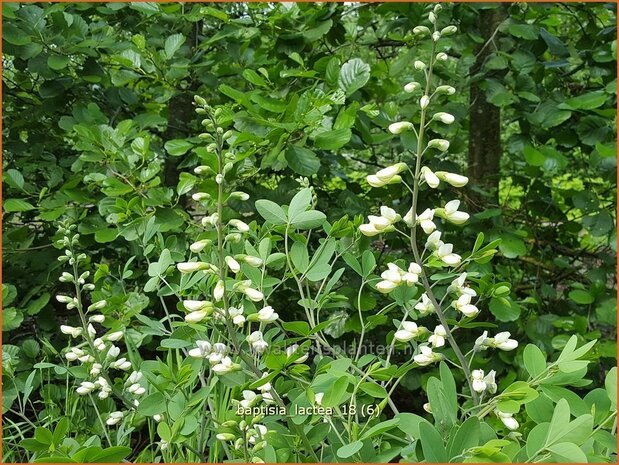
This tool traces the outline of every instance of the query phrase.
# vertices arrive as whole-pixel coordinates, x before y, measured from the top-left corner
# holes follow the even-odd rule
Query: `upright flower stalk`
[[[415,319],[435,313],[440,324],[432,331],[404,318],[394,336],[394,340],[403,343],[414,341],[416,352],[412,359],[421,367],[441,361],[445,356],[435,351],[448,341],[467,380],[473,402],[477,406],[480,401],[480,395],[490,386],[495,386],[494,377],[485,379],[480,370],[473,371],[463,352],[453,336],[453,328],[448,323],[445,312],[452,308],[464,318],[474,318],[480,311],[471,300],[478,294],[465,284],[467,273],[461,273],[448,288],[445,297],[439,302],[428,278],[428,268],[450,268],[454,271],[461,271],[466,264],[460,255],[454,252],[452,244],[443,242],[435,220],[439,218],[445,223],[463,225],[469,218],[469,214],[459,210],[460,200],[453,200],[438,208],[428,208],[419,214],[418,210],[420,187],[424,184],[435,190],[442,182],[457,188],[465,186],[469,179],[460,174],[441,171],[433,172],[431,168],[423,165],[424,156],[428,150],[449,151],[449,141],[442,139],[426,140],[427,128],[433,123],[450,125],[455,121],[455,116],[440,110],[429,116],[438,96],[455,94],[455,89],[447,84],[435,85],[433,71],[436,63],[449,60],[449,56],[443,51],[436,51],[441,38],[456,31],[455,25],[438,29],[437,18],[442,6],[438,5],[427,15],[433,30],[425,26],[417,26],[413,31],[418,37],[429,36],[432,43],[429,61],[425,62],[420,60],[414,61],[414,68],[423,74],[425,83],[411,82],[404,86],[405,92],[413,95],[421,90],[422,94],[418,97],[419,113],[419,126],[409,121],[399,121],[391,124],[388,129],[393,134],[397,135],[412,130],[417,138],[413,171],[401,162],[368,176],[368,183],[376,188],[395,183],[403,183],[413,195],[410,210],[402,217],[394,210],[386,206],[381,206],[381,216],[369,216],[369,223],[361,226],[360,231],[368,237],[395,231],[407,237],[414,261],[407,265],[407,271],[390,262],[375,287],[379,292],[388,294],[401,285],[413,286],[419,283],[423,288],[423,294],[410,306],[419,312]],[[419,248],[417,228],[428,234],[423,251]],[[511,351],[518,345],[501,341],[509,335],[497,337],[499,341],[494,347],[502,346]],[[399,230],[397,224],[402,219],[410,228],[408,234]],[[490,343],[479,343],[472,351],[473,355],[476,351],[493,345]],[[412,177],[412,186],[406,183],[405,169]],[[442,303],[449,298],[453,299],[449,306],[443,308]]]

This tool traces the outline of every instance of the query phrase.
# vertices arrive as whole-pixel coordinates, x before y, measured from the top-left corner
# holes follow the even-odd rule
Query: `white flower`
[[[216,285],[213,291],[213,298],[217,301],[221,301],[223,298],[225,290],[225,286],[224,281],[220,280],[219,280]]]
[[[120,358],[111,364],[111,367],[125,371],[131,368],[132,365],[130,361],[128,361],[124,358]]]
[[[492,342],[492,346],[504,351],[510,351],[516,349],[518,346],[518,342],[513,339],[509,339],[511,334],[508,332],[501,332],[496,334]]]
[[[182,273],[190,273],[202,270],[209,269],[209,264],[202,262],[185,262],[183,263],[177,263],[177,269]]]
[[[184,300],[182,303],[184,308],[189,311],[195,311],[204,310],[205,308],[209,308],[213,306],[211,302],[207,301],[195,300]]]
[[[101,314],[97,314],[99,315],[93,315],[89,317],[89,322],[99,323],[100,324],[104,322],[105,320],[105,316]]]
[[[452,266],[458,265],[461,261],[460,255],[453,253],[453,244],[447,243],[443,243],[438,249],[435,253],[437,257],[447,265]]]
[[[366,178],[369,184],[373,187],[383,187],[384,185],[396,183],[401,181],[399,174],[407,168],[407,165],[404,163],[398,163],[385,168],[380,170],[376,173],[374,175],[370,175]]]
[[[218,375],[221,375],[229,373],[238,369],[238,366],[232,362],[232,360],[228,357],[223,357],[221,362],[216,365],[212,367],[213,372]]]
[[[404,121],[390,124],[388,127],[389,132],[393,134],[400,134],[405,131],[412,129],[414,126],[412,123]]]
[[[227,223],[231,226],[235,228],[240,232],[244,233],[249,231],[250,229],[249,225],[248,225],[244,222],[238,219],[232,219]]]
[[[413,213],[411,208],[407,213],[403,219],[406,224],[411,227],[415,224],[420,225],[426,234],[430,234],[437,228],[433,221],[434,213],[434,209],[426,209],[422,214],[417,216],[414,224],[413,221]]]
[[[497,410],[495,410],[495,414],[496,413],[498,417],[509,430],[513,431],[518,429],[519,425],[518,421],[517,420],[513,418],[513,414],[501,412]]]
[[[106,358],[113,359],[115,359],[120,353],[120,348],[119,348],[113,344],[109,349],[106,355]]]
[[[401,342],[407,342],[414,338],[418,337],[423,328],[418,327],[416,323],[409,321],[403,321],[401,324],[401,329],[395,332],[394,337],[397,340]]]
[[[393,224],[401,219],[400,215],[395,212],[395,210],[385,206],[381,206],[380,210],[381,216],[370,215],[368,216],[369,224],[362,224],[359,228],[362,233],[367,236],[373,236],[385,232],[389,232],[394,229]]]
[[[432,232],[428,237],[425,244],[425,248],[429,250],[436,250],[441,247],[440,246],[444,244],[442,240],[441,242],[441,237],[442,233],[440,231],[436,230],[437,231]]]
[[[124,333],[122,332],[124,331],[118,331],[114,332],[107,334],[104,338],[109,341],[118,341],[123,338]]]
[[[416,304],[414,308],[419,311],[422,316],[424,316],[434,312],[435,310],[433,305],[431,301],[427,295],[427,293],[423,293],[421,297],[421,301],[420,301]]]
[[[226,256],[225,259],[224,259],[229,269],[234,273],[238,273],[241,269],[240,265],[237,260],[230,256]]]
[[[488,332],[487,330],[483,332],[481,336],[476,339],[474,346],[477,349],[486,350],[490,345],[491,341],[492,343],[492,339],[488,338]]]
[[[402,280],[406,285],[410,287],[419,282],[419,276],[422,272],[422,269],[417,263],[411,262],[409,265],[407,272],[403,273]]]
[[[102,367],[103,366],[99,363],[94,363],[89,373],[90,373],[91,376],[97,376],[100,374]]]
[[[418,365],[422,366],[426,366],[438,361],[442,358],[439,354],[433,352],[431,348],[427,345],[422,345],[419,347],[420,353],[414,356],[413,359]]]
[[[433,11],[428,14],[428,19],[430,23],[434,24],[436,21],[436,16]]]
[[[438,171],[434,174],[441,180],[446,182],[455,187],[464,187],[468,182],[468,177],[453,173],[442,171]]]
[[[420,108],[423,110],[428,107],[428,106],[430,102],[430,97],[426,95],[424,95],[420,98],[419,102]]]
[[[110,412],[108,419],[106,420],[106,424],[110,426],[116,425],[118,423],[123,419],[124,414],[120,411]]]
[[[447,293],[454,293],[458,295],[463,294],[467,294],[474,298],[477,295],[475,290],[465,285],[465,281],[467,276],[467,272],[461,274],[458,278],[454,279],[450,285],[447,289]]]
[[[247,255],[249,256],[244,256],[244,261],[249,265],[253,267],[259,267],[263,265],[263,261],[261,258]]]
[[[418,89],[420,86],[421,85],[417,82],[413,82],[415,81],[407,83],[404,87],[404,91],[408,93],[411,93]]]
[[[440,182],[439,178],[437,177],[435,173],[431,171],[431,169],[425,166],[423,168],[422,166],[420,173],[423,178],[428,185],[428,186],[432,188],[436,188],[439,186]]]
[[[239,191],[235,191],[230,194],[230,198],[237,199],[241,201],[246,201],[248,200],[250,196],[247,193]]]
[[[451,124],[455,121],[455,117],[452,115],[448,113],[444,112],[439,112],[433,115],[433,120],[438,120],[445,124]]]
[[[99,352],[103,352],[106,348],[106,344],[104,342],[102,338],[96,338],[95,340],[94,338],[93,344],[95,347]]]
[[[190,314],[185,315],[185,318],[184,318],[187,323],[198,323],[202,321],[208,316],[207,312],[203,310],[198,310],[200,311],[195,311],[188,313]]]
[[[159,414],[154,414],[152,418],[157,423],[161,422],[163,419],[163,415]]]
[[[72,298],[68,296],[60,295],[56,295],[56,299],[58,302],[67,304],[73,302],[73,298]]]
[[[263,293],[255,289],[248,287],[243,290],[243,293],[251,300],[255,302],[256,302],[260,301],[264,299],[264,297]]]
[[[79,327],[74,327],[66,325],[62,325],[61,324],[60,329],[63,334],[70,335],[70,336],[75,338],[81,335],[83,331],[83,328]]]
[[[451,26],[447,26],[441,30],[441,34],[444,35],[450,35],[456,32],[457,31],[457,27],[453,25],[449,25]]]
[[[93,326],[93,325],[89,323],[87,327],[87,331],[90,337],[93,338],[96,336],[96,331]]]
[[[140,384],[136,383],[134,384],[133,384],[128,388],[128,392],[135,395],[135,396],[139,396],[144,394],[146,390]]]
[[[448,150],[450,145],[448,140],[441,139],[433,139],[429,141],[427,146],[430,148],[435,148],[443,152],[447,151]]]
[[[254,350],[258,353],[262,353],[268,348],[268,344],[264,341],[262,331],[254,331],[246,338],[251,345]]]
[[[429,337],[428,342],[431,343],[433,348],[443,347],[445,344],[446,331],[443,325],[439,325],[435,327],[433,334]]]
[[[393,263],[387,263],[387,269],[381,273],[381,277],[385,280],[392,282],[396,285],[400,284],[404,270],[403,270]]]
[[[250,390],[243,390],[242,394],[243,398],[244,399],[240,401],[240,405],[244,408],[248,408],[252,407],[256,403],[258,395],[254,392]]]
[[[299,348],[298,344],[294,344],[286,348],[286,353],[288,357],[290,357],[296,354],[296,353]],[[308,359],[309,355],[305,353],[293,362],[299,364],[304,362]]]
[[[88,311],[90,311],[99,310],[103,308],[107,305],[107,301],[106,300],[102,300],[92,304],[88,307]]]
[[[208,227],[214,227],[218,224],[219,217],[217,213],[213,213],[212,215],[208,216],[202,218],[201,222],[203,226]]]
[[[487,391],[491,394],[495,394],[497,390],[497,385],[495,379],[496,374],[495,370],[491,370],[484,378],[484,382],[486,383],[486,387]]]
[[[133,371],[127,379],[127,383],[132,384],[138,383],[142,378],[143,376],[142,372],[138,371]]]
[[[191,244],[190,247],[191,252],[196,253],[198,253],[202,251],[205,247],[209,246],[212,242],[212,241],[208,239],[204,239],[199,241],[198,241]]]
[[[423,62],[419,60],[415,60],[417,61],[414,61],[414,68],[417,70],[423,70],[426,68],[426,64]],[[429,30],[428,31],[429,33]]]
[[[431,414],[433,413],[432,410],[430,403],[428,402],[423,404],[423,408],[427,413]]]
[[[481,393],[485,391],[487,386],[484,380],[484,370],[473,370],[471,375],[472,383],[472,387],[475,392]]]
[[[455,224],[460,225],[466,222],[469,218],[469,214],[458,210],[460,204],[460,200],[453,200],[448,202],[443,209],[437,209],[436,212],[437,216],[441,217]]]
[[[188,352],[188,355],[193,358],[206,358],[211,353],[212,349],[211,345],[208,341],[200,340],[196,340],[196,348],[192,349]]]
[[[439,52],[436,56],[436,61],[446,61],[448,60],[448,56],[447,54],[443,52]],[[439,39],[437,38],[440,38],[440,34],[437,30],[437,32],[433,33],[437,35],[437,37],[435,40],[435,41]]]
[[[388,293],[392,291],[398,287],[399,286],[391,281],[384,280],[376,284],[376,289],[380,292],[384,294]]]
[[[85,382],[81,382],[80,386],[76,389],[77,394],[81,395],[85,395],[89,394],[95,390],[96,389],[96,385],[92,382],[84,381]]]
[[[314,399],[316,404],[320,406],[322,403],[322,401],[324,396],[324,392],[317,392],[319,393],[315,393]]]
[[[259,311],[257,315],[258,315],[258,321],[265,323],[268,323],[276,321],[279,317],[279,316],[274,310],[271,306],[266,306]]]
[[[462,294],[452,305],[459,311],[468,317],[472,317],[476,316],[479,312],[478,308],[470,303],[471,301],[471,296],[468,294]]]
[[[228,316],[233,319],[232,320],[233,324],[240,326],[244,324],[246,320],[243,314],[243,309],[241,308],[230,307],[228,310]]]

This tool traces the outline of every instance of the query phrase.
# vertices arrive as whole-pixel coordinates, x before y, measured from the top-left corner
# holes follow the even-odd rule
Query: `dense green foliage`
[[[519,343],[517,350],[472,352],[470,366],[496,373],[499,394],[488,409],[476,404],[464,373],[443,363],[419,369],[405,350],[361,356],[357,345],[390,346],[408,303],[422,294],[415,287],[388,295],[376,292],[374,280],[390,262],[411,263],[408,238],[392,233],[367,238],[358,231],[365,218],[386,204],[404,216],[411,204],[411,193],[402,182],[372,190],[365,176],[402,161],[413,169],[418,142],[413,131],[394,136],[387,127],[403,119],[419,124],[419,95],[403,92],[404,84],[421,78],[412,62],[429,58],[434,43],[411,31],[426,24],[431,5],[421,3],[363,4],[3,3],[3,452],[6,463],[61,456],[78,462],[247,460],[282,461],[616,461],[616,233],[616,4],[444,4],[440,22],[459,26],[457,33],[440,39],[450,58],[434,66],[435,83],[453,85],[457,92],[436,107],[455,116],[454,125],[429,124],[429,138],[450,140],[449,152],[431,154],[424,163],[434,170],[467,174],[470,122],[485,115],[470,113],[469,86],[477,82],[489,103],[501,109],[501,149],[497,191],[474,182],[457,191],[448,186],[420,192],[419,212],[457,198],[472,216],[466,225],[446,228],[442,237],[469,258],[468,276],[479,297],[476,320],[449,318],[459,345],[469,351],[484,329],[494,334],[508,330]],[[262,274],[243,263],[244,278],[258,283],[282,321],[264,334],[274,348],[288,343],[347,348],[337,357],[315,355],[304,365],[277,353],[253,359],[257,369],[275,373],[270,381],[287,404],[310,406],[317,392],[324,392],[323,405],[373,407],[377,411],[365,418],[264,419],[270,431],[265,449],[235,451],[214,435],[238,433],[222,423],[235,419],[232,399],[242,399],[241,390],[258,389],[247,359],[242,373],[204,379],[198,362],[185,356],[206,329],[183,321],[183,299],[209,299],[219,278],[180,274],[173,265],[190,260],[189,246],[200,239],[221,242],[222,220],[239,219],[251,226],[246,243],[229,240],[227,254],[257,256],[269,266]],[[64,353],[72,344],[59,325],[80,326],[78,314],[53,296],[76,293],[57,278],[73,270],[63,258],[69,244],[81,273],[88,271],[94,288],[84,294],[85,306],[106,300],[104,331],[124,331],[123,355],[148,378],[149,392],[121,428],[106,428],[99,416],[123,406],[111,397],[92,401],[74,392],[89,370],[66,361]],[[481,11],[503,7],[505,19],[488,39],[478,29]],[[234,196],[226,201],[215,177],[193,174],[199,164],[209,173],[224,173],[228,190],[249,193],[249,202]],[[520,430],[511,432],[491,413],[497,402],[520,421]],[[436,266],[430,277],[442,291],[458,275]],[[223,207],[216,230],[205,228],[199,221],[216,206]],[[213,246],[200,259],[225,267]],[[122,391],[125,380],[121,371],[109,383]],[[248,315],[261,308],[247,297],[243,304]],[[473,72],[477,55],[489,48],[488,58]],[[215,201],[191,199],[194,192],[205,192]],[[448,360],[457,361],[452,348],[444,348]]]

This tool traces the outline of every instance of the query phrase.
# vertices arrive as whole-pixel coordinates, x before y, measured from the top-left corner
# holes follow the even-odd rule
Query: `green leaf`
[[[526,145],[524,148],[524,156],[527,163],[532,166],[541,166],[544,164],[545,158],[543,154],[530,145]]]
[[[59,70],[63,69],[68,65],[70,60],[68,56],[58,55],[50,55],[47,61],[49,67],[54,70]]]
[[[468,449],[479,445],[480,437],[480,429],[478,417],[472,416],[462,423],[454,435],[450,439],[448,446],[448,455],[450,459],[452,459],[461,454]]]
[[[572,109],[589,110],[597,108],[601,106],[605,103],[609,96],[602,90],[587,93],[573,97],[564,101],[560,106],[561,108],[566,107],[566,109]]]
[[[175,156],[179,156],[184,154],[193,147],[192,143],[184,139],[172,139],[174,140],[167,141],[164,146],[166,150],[170,155]]]
[[[516,236],[511,234],[505,234],[501,236],[501,242],[499,245],[499,249],[505,257],[510,258],[515,258],[527,254],[527,249],[526,245],[523,240]]]
[[[593,303],[595,299],[590,293],[584,290],[577,289],[569,292],[569,298],[575,302],[582,305],[587,305]]]
[[[361,440],[365,440],[373,437],[393,429],[395,427],[396,427],[400,420],[398,418],[394,418],[389,420],[384,421],[375,425],[365,432],[361,438]]]
[[[543,353],[537,346],[532,344],[528,344],[525,348],[523,354],[524,365],[526,370],[533,379],[545,371],[546,367],[546,359]]]
[[[340,70],[338,81],[338,86],[348,95],[350,95],[365,85],[368,81],[370,77],[370,73],[371,69],[369,65],[359,58],[354,58],[343,64]]]
[[[267,87],[266,81],[255,71],[251,69],[245,69],[242,74],[245,79],[249,82],[257,86],[263,87]]]
[[[540,32],[540,36],[546,43],[551,54],[560,57],[566,57],[570,55],[569,51],[565,45],[555,36],[551,34],[545,29],[541,27]]]
[[[145,416],[151,416],[165,412],[167,407],[165,398],[163,394],[159,392],[154,393],[149,395],[141,401],[137,409],[139,413]]]
[[[107,228],[95,231],[95,238],[96,242],[101,243],[108,243],[114,241],[118,236],[118,229],[111,227],[113,228]]]
[[[449,461],[449,457],[444,444],[442,437],[433,425],[427,423],[420,423],[419,426],[420,439],[424,456],[425,462],[436,463],[445,463]]]
[[[352,456],[360,450],[363,446],[363,441],[358,440],[345,445],[340,447],[337,451],[337,456],[341,458],[348,458]]]
[[[349,383],[347,376],[341,376],[331,384],[329,388],[325,390],[321,405],[325,407],[334,407],[339,405],[342,401],[346,393],[347,388]]]
[[[196,177],[189,173],[181,172],[179,177],[179,181],[177,187],[177,191],[178,195],[182,195],[187,193],[192,190],[196,182]]]
[[[168,59],[172,58],[174,54],[178,51],[185,41],[185,38],[183,34],[178,33],[170,36],[165,40],[164,47],[166,56]]]
[[[387,392],[385,388],[378,384],[371,382],[364,382],[360,384],[359,389],[369,395],[375,398],[383,399],[387,397]]]
[[[494,297],[490,299],[489,308],[492,313],[498,320],[506,322],[515,321],[520,317],[521,311],[521,307],[510,298],[500,297]]]
[[[113,446],[105,449],[91,458],[91,462],[102,463],[119,463],[130,454],[133,450],[129,447],[123,446]]]
[[[20,189],[24,189],[24,178],[22,174],[18,170],[14,169],[7,169],[3,174],[3,179],[4,183],[14,188]]]
[[[8,199],[3,202],[3,207],[6,213],[13,212],[21,212],[33,210],[36,208],[32,204],[22,199]]]
[[[560,443],[547,447],[547,449],[552,455],[555,461],[561,463],[588,463],[587,457],[580,447],[573,443],[565,442]]]
[[[312,229],[318,227],[322,225],[326,219],[326,215],[320,211],[314,210],[308,210],[310,211],[303,212],[299,214],[293,219],[290,220],[290,225],[297,229]]]
[[[607,393],[608,397],[610,398],[612,409],[615,410],[617,409],[617,367],[613,367],[607,374],[605,380],[605,386]]]
[[[320,160],[313,151],[303,147],[295,145],[290,145],[285,153],[285,159],[291,169],[297,173],[304,176],[311,176],[317,173],[320,167]]]
[[[48,429],[43,427],[37,427],[35,430],[34,437],[37,441],[43,444],[50,445],[53,443],[53,436],[52,432]]]
[[[325,150],[335,150],[341,148],[349,142],[352,136],[351,130],[347,128],[337,129],[323,132],[317,135],[314,140],[314,145],[319,148]]]
[[[287,223],[287,216],[283,209],[277,204],[269,200],[264,199],[260,199],[255,202],[255,207],[258,212],[266,221],[275,225],[282,225]]]
[[[294,196],[290,203],[288,210],[288,215],[293,221],[295,217],[301,213],[306,211],[311,205],[312,199],[312,194],[311,189],[307,188],[303,188]]]

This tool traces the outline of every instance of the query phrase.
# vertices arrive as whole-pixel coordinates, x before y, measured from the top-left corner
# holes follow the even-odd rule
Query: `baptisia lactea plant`
[[[470,219],[456,193],[469,181],[461,174],[432,169],[433,161],[449,151],[449,140],[431,137],[437,128],[454,123],[454,116],[440,109],[456,88],[437,79],[434,68],[450,61],[444,38],[458,32],[454,25],[440,25],[440,5],[428,13],[428,23],[412,30],[421,43],[428,40],[428,51],[413,63],[418,80],[404,85],[404,91],[418,101],[417,110],[404,121],[395,122],[387,128],[393,135],[414,135],[415,148],[398,162],[366,177],[372,189],[400,182],[410,193],[410,203],[382,205],[377,215],[331,222],[317,208],[317,199],[309,179],[299,178],[300,189],[286,206],[264,198],[252,202],[263,223],[236,213],[251,212],[249,195],[237,187],[251,169],[253,148],[232,127],[235,115],[231,107],[215,107],[195,96],[196,111],[203,119],[201,164],[180,177],[198,188],[192,196],[197,235],[184,254],[164,249],[158,261],[149,265],[149,291],[157,290],[167,316],[161,322],[140,318],[152,336],[162,336],[159,348],[166,356],[143,362],[132,349],[127,329],[105,319],[106,301],[83,304],[83,293],[95,289],[79,266],[85,257],[73,249],[79,240],[68,223],[63,228],[64,260],[73,268],[60,279],[75,286],[72,294],[56,297],[79,314],[80,326],[60,328],[73,342],[66,351],[66,360],[83,365],[76,393],[92,404],[109,446],[120,446],[133,429],[147,424],[156,461],[327,462],[392,462],[474,462],[609,461],[616,452],[616,369],[607,374],[605,388],[592,390],[583,400],[569,388],[587,386],[587,355],[596,341],[579,346],[575,335],[552,361],[536,345],[519,346],[515,336],[482,319],[487,297],[501,299],[510,295],[509,283],[497,282],[483,267],[495,254],[498,240],[485,245],[480,233],[471,250],[457,250],[447,239]],[[394,400],[394,392],[415,371],[421,374],[423,397],[419,411],[402,412]],[[407,249],[383,262],[367,246],[369,237],[395,243],[400,235]],[[494,359],[505,354],[522,360],[521,380],[498,378]],[[387,333],[384,352],[366,350],[370,331],[390,321],[394,324]],[[354,319],[358,334],[351,351],[337,343],[344,316]],[[284,288],[297,296],[287,307],[277,308],[277,292]],[[382,304],[369,315],[362,302],[370,296]],[[176,296],[178,312],[168,309],[164,296]],[[444,205],[433,200],[437,191],[453,196]],[[353,299],[343,288],[357,282]],[[126,341],[127,355],[121,356],[120,341]],[[303,320],[289,321],[294,314],[305,316]]]

